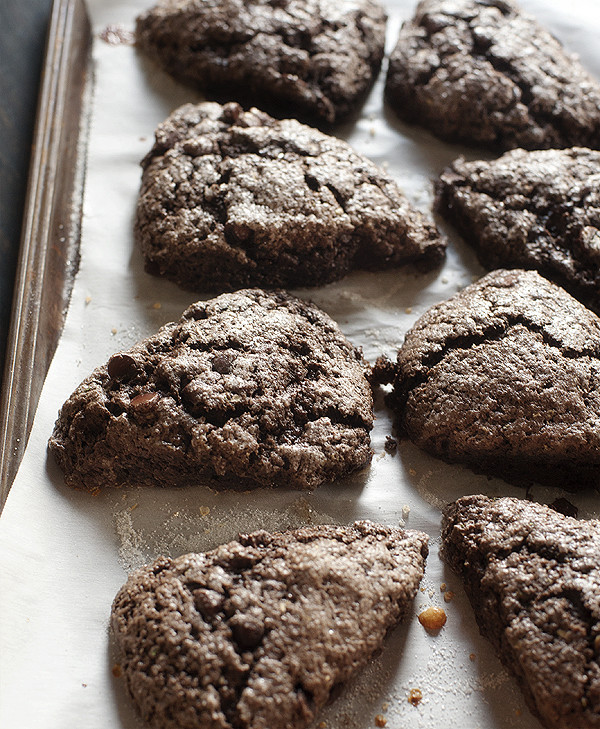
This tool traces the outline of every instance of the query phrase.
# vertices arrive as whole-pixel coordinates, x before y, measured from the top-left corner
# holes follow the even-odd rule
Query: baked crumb
[[[454,598],[454,592],[450,591],[448,591],[444,593],[444,601],[448,603],[449,602]]]
[[[414,706],[418,706],[421,701],[423,697],[421,689],[414,688],[410,690],[408,697],[408,702]]]
[[[120,664],[116,663],[117,664],[114,664],[111,671],[113,676],[116,678],[120,678],[122,675],[122,668]]]
[[[469,656],[469,660],[473,662],[474,661],[476,660],[476,654],[474,653],[470,653]]]
[[[445,583],[441,583],[440,588],[440,592],[442,592],[442,593],[446,591],[447,587],[446,583],[444,582]]]
[[[430,606],[420,613],[418,617],[419,621],[427,631],[438,631],[445,625],[447,618],[445,611],[441,608],[436,606]]]
[[[378,727],[385,727],[387,724],[387,719],[381,714],[377,714],[375,717],[375,726]]]
[[[108,25],[99,34],[100,39],[109,45],[115,46],[120,45],[134,45],[135,40],[134,33],[120,25]]]
[[[385,451],[391,454],[395,454],[397,450],[397,442],[392,436],[388,435],[385,442]]]

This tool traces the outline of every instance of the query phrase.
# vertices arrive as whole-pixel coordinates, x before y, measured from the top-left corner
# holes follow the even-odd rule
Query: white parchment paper
[[[92,495],[67,489],[55,464],[46,457],[46,444],[60,405],[87,374],[113,354],[175,319],[195,297],[170,283],[148,276],[132,240],[133,213],[140,179],[139,162],[151,146],[154,127],[177,105],[200,97],[167,77],[128,45],[108,46],[98,36],[109,23],[133,29],[134,18],[149,4],[144,0],[90,0],[89,5],[94,31],[95,86],[87,167],[81,260],[65,329],[45,385],[26,455],[0,521],[0,727],[7,729],[129,729],[140,726],[119,678],[114,677],[108,624],[111,602],[130,569],[162,555],[209,549],[245,530],[283,528],[309,522],[347,523],[359,517],[424,530],[431,536],[431,553],[413,614],[388,640],[384,650],[317,719],[332,729],[373,727],[376,714],[384,715],[388,728],[532,729],[540,726],[525,707],[521,694],[476,628],[472,612],[457,580],[438,559],[440,509],[443,504],[466,493],[524,496],[524,491],[433,459],[407,442],[392,456],[383,449],[392,421],[381,401],[377,402],[373,465],[351,478],[306,494],[282,490],[216,494],[207,489],[177,490],[125,489]],[[346,334],[373,362],[379,354],[394,355],[408,328],[429,306],[455,293],[483,273],[471,251],[453,234],[444,268],[420,278],[398,270],[384,273],[356,273],[333,285],[293,293],[311,298],[337,320]],[[431,208],[431,179],[459,154],[475,159],[478,152],[440,142],[427,132],[402,124],[383,105],[383,72],[357,121],[338,130],[355,148],[389,169],[417,207]],[[522,5],[535,14],[600,78],[600,3],[596,0],[522,0]],[[448,614],[447,624],[437,636],[427,635],[415,617],[426,605],[442,605]],[[413,15],[414,0],[389,0],[388,51],[393,47],[401,21]],[[570,496],[583,517],[600,514],[596,496]],[[535,487],[534,498],[549,502],[563,493]],[[424,698],[416,708],[406,700],[412,688],[421,689]],[[439,585],[444,582],[456,597],[446,604]]]

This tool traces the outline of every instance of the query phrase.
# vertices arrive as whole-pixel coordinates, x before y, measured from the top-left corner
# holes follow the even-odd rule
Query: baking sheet
[[[459,726],[469,729],[532,729],[540,726],[526,708],[519,691],[477,630],[471,610],[457,580],[438,559],[440,506],[466,493],[524,496],[524,490],[437,461],[404,442],[393,456],[383,449],[392,420],[379,399],[372,439],[375,455],[370,467],[350,478],[305,494],[283,490],[217,494],[203,488],[184,490],[125,489],[92,495],[67,489],[55,464],[46,457],[46,444],[60,405],[87,374],[111,355],[175,319],[196,296],[146,274],[131,237],[133,214],[140,178],[139,162],[151,146],[153,129],[175,106],[200,97],[169,79],[127,44],[109,45],[98,36],[110,24],[132,29],[135,16],[148,5],[140,0],[98,0],[88,3],[94,31],[93,62],[96,79],[88,153],[80,264],[65,328],[44,388],[29,445],[0,522],[2,620],[0,626],[0,727],[26,729],[131,729],[141,726],[124,692],[122,680],[114,676],[108,625],[111,602],[129,570],[158,556],[211,548],[243,531],[322,522],[348,523],[360,517],[424,530],[431,536],[431,554],[412,616],[388,640],[384,650],[317,719],[333,729],[373,727],[376,714],[383,714],[390,729],[410,726],[414,729]],[[407,329],[429,306],[453,294],[483,273],[470,250],[452,235],[447,261],[441,270],[419,278],[400,271],[353,274],[333,285],[293,293],[311,298],[337,320],[345,333],[373,362],[381,353],[393,356]],[[474,159],[479,153],[440,142],[427,133],[400,123],[382,106],[383,73],[357,121],[338,130],[354,147],[391,171],[412,201],[425,210],[431,205],[431,178],[460,153]],[[596,0],[523,0],[522,5],[537,15],[600,78],[600,12]],[[443,606],[449,621],[437,636],[426,634],[415,615],[430,604]],[[386,2],[389,11],[388,50],[393,46],[401,20],[413,15],[413,1]],[[599,514],[597,494],[568,497],[585,517]],[[535,487],[532,496],[550,502],[563,492]],[[406,701],[411,688],[420,688],[424,698],[416,708]],[[444,581],[456,596],[446,604],[439,586]]]
[[[47,35],[44,66],[41,80],[17,267],[14,284],[11,323],[7,344],[0,400],[0,508],[1,512],[25,450],[46,375],[61,334],[77,267],[84,184],[88,115],[91,89],[91,32],[83,0],[54,0]]]

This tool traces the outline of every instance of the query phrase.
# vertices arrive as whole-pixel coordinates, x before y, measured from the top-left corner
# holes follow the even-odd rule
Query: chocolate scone
[[[147,271],[164,276],[191,290],[229,290],[246,286],[286,287],[313,286],[341,278],[353,268],[379,269],[413,263],[426,270],[442,261],[446,247],[434,225],[410,205],[392,178],[344,142],[293,120],[278,121],[258,110],[243,111],[239,105],[207,103],[182,106],[157,128],[155,145],[142,163],[144,169],[135,225],[135,236],[145,256]]]
[[[178,322],[166,324],[158,333],[124,352],[117,353],[82,382],[61,409],[49,446],[70,485],[89,489],[125,485],[185,485],[210,482],[211,486],[239,487],[280,485],[308,489],[345,475],[369,463],[371,454],[369,433],[373,423],[373,401],[361,353],[346,340],[335,323],[317,307],[283,293],[246,290],[191,305]]]
[[[427,548],[427,535],[360,521],[352,526],[310,526],[290,532],[270,534],[264,531],[251,534],[204,554],[190,554],[174,559],[162,558],[132,574],[115,599],[112,610],[112,626],[127,687],[143,718],[155,729],[298,729],[308,725],[336,687],[349,679],[382,645],[386,633],[408,613],[423,574]]]
[[[421,0],[413,19],[402,26],[397,45],[391,55],[386,84],[386,95],[390,104],[403,119],[426,127],[443,139],[506,149],[517,147],[532,149],[578,146],[600,148],[600,83],[587,72],[576,57],[567,53],[559,41],[510,0]]]
[[[176,78],[223,99],[232,99],[267,108],[274,113],[331,123],[336,122],[358,108],[378,74],[384,53],[386,13],[378,0],[274,0],[163,0],[137,19],[136,45]]]
[[[484,496],[467,496],[445,507],[442,524],[443,557],[462,579],[482,634],[491,641],[502,661],[516,676],[530,708],[547,729],[599,729],[600,723],[600,521],[579,521],[539,504],[512,498],[490,499]]]
[[[478,470],[526,485],[534,480],[575,488],[600,484],[600,318],[560,288],[533,271],[499,270],[489,274],[446,301],[429,309],[407,334],[396,361],[393,392],[388,401],[397,413],[399,430],[425,450],[450,462],[463,462]],[[379,369],[380,380],[391,379],[385,365]]]
[[[600,311],[600,152],[582,147],[562,150],[511,151],[496,160],[467,162],[461,157],[443,172],[436,185],[436,206],[439,212],[450,220],[470,245],[474,247],[483,265],[489,268],[533,268],[568,290],[596,312]]]

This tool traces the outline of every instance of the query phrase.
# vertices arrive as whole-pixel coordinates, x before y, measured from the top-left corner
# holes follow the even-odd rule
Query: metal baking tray
[[[54,0],[48,32],[44,66],[39,97],[12,310],[11,325],[8,340],[0,412],[0,512],[3,507],[25,450],[44,381],[61,333],[78,264],[85,165],[85,147],[91,86],[91,33],[87,12],[82,0]]]

